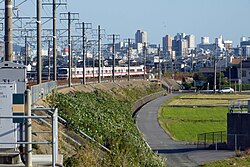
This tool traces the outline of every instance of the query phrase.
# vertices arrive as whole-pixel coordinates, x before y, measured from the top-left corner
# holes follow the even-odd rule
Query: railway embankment
[[[67,127],[61,124],[59,140],[60,152],[64,155],[65,163],[69,166],[78,166],[84,161],[84,166],[89,166],[95,164],[103,166],[112,166],[123,164],[123,166],[137,166],[142,163],[145,165],[152,164],[159,166],[164,166],[163,160],[151,151],[145,144],[140,133],[138,131],[131,116],[134,109],[147,102],[150,98],[149,94],[153,94],[152,97],[160,96],[155,93],[163,90],[156,84],[142,80],[137,81],[108,83],[75,86],[70,88],[59,89],[49,97],[39,101],[34,105],[41,105],[53,107],[53,103],[57,106],[62,117],[69,121]],[[107,152],[99,147],[98,144],[94,143],[85,137],[78,137],[82,136],[75,130],[82,130],[88,135],[96,140],[96,142],[108,148],[112,152]],[[49,152],[49,149],[38,147],[37,152]],[[45,128],[43,124],[36,123],[37,131],[40,128]]]

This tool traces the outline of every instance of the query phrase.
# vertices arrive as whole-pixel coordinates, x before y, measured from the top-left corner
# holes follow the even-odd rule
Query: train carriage
[[[130,75],[133,76],[140,76],[144,74],[144,66],[142,65],[140,66],[131,66],[130,69]],[[86,75],[85,76],[89,78],[98,77],[99,71],[98,72],[98,67],[86,67],[85,72]],[[120,76],[127,76],[128,74],[128,67],[115,67],[115,76],[119,77]],[[59,68],[58,71],[58,79],[68,79],[69,73],[68,68]],[[83,68],[72,68],[72,78],[83,78]],[[112,67],[101,67],[101,73],[100,71],[102,77],[111,77],[112,75]]]

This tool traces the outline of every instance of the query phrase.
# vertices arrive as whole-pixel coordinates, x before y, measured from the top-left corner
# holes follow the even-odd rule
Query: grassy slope
[[[68,120],[71,127],[82,130],[110,149],[112,154],[101,153],[95,147],[88,144],[85,146],[78,149],[76,154],[70,157],[66,161],[66,166],[142,166],[164,166],[163,161],[148,149],[142,139],[131,117],[131,109],[132,103],[139,98],[159,90],[156,86],[132,87],[130,86],[125,88],[113,88],[108,91],[96,91],[87,93],[81,92],[77,92],[68,95],[62,94],[54,94],[47,99],[50,104],[56,105],[59,109],[61,115]],[[96,151],[89,152],[89,148]]]

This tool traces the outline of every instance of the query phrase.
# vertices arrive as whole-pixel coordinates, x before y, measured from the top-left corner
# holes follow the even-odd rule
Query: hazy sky
[[[63,7],[58,8],[58,15],[61,12],[80,12],[80,21],[91,22],[95,29],[99,25],[106,30],[106,34],[120,34],[122,38],[133,38],[137,28],[148,32],[148,39],[150,43],[160,43],[163,36],[167,34],[175,35],[179,32],[184,32],[187,34],[194,34],[196,37],[196,43],[200,43],[200,36],[210,36],[210,42],[214,42],[214,38],[223,35],[223,40],[234,40],[234,46],[239,45],[240,37],[243,36],[250,37],[250,0],[126,0],[122,1],[118,0],[67,0],[68,4],[67,10]],[[19,7],[19,14],[23,16],[30,15],[34,16],[36,12],[36,0],[28,0]],[[51,6],[43,6],[43,15],[52,16],[52,10]],[[67,28],[67,21],[61,21],[61,24],[64,24],[63,28]],[[43,2],[50,2],[53,0],[43,0]],[[58,24],[60,20],[59,15],[58,17]],[[46,24],[53,24],[50,22]]]
[[[134,34],[138,28],[148,32],[148,38],[151,43],[157,43],[161,42],[161,38],[166,34],[174,35],[179,32],[184,32],[188,34],[194,34],[196,37],[196,43],[200,43],[200,36],[210,36],[210,42],[213,42],[215,37],[222,35],[224,40],[233,40],[235,45],[237,45],[241,36],[250,36],[250,9],[249,11],[250,4],[250,0],[153,0],[128,0],[124,1],[116,0],[68,0],[69,6],[69,10],[72,12],[79,12],[82,21],[93,23],[94,26],[101,25],[109,34],[113,33],[120,34],[122,38],[134,38]]]

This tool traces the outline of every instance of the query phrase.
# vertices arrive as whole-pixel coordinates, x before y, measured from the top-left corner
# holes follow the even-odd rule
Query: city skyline
[[[122,38],[134,37],[135,30],[142,30],[148,32],[148,40],[152,43],[161,43],[162,37],[168,34],[172,36],[178,33],[184,32],[187,34],[194,34],[196,37],[196,44],[200,43],[201,36],[206,36],[210,37],[211,42],[218,36],[222,35],[225,40],[232,40],[235,46],[239,44],[241,36],[250,36],[249,28],[250,24],[247,20],[249,14],[247,8],[250,4],[250,1],[246,0],[239,1],[231,0],[224,0],[218,1],[214,0],[206,1],[195,0],[187,1],[179,1],[181,0],[173,1],[169,0],[156,2],[146,2],[141,0],[135,1],[128,0],[125,4],[114,0],[104,1],[100,1],[95,0],[86,2],[82,1],[71,0],[68,4],[69,4],[68,10],[72,12],[79,12],[81,21],[91,22],[94,26],[101,25],[109,33],[115,33],[120,34]]]

